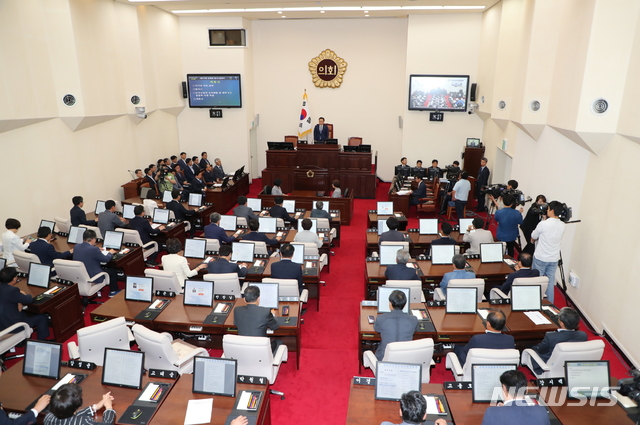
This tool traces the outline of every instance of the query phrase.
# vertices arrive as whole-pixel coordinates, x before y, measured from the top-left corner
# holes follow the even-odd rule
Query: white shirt
[[[470,182],[466,179],[459,179],[454,186],[453,191],[455,191],[455,199],[461,201],[467,201],[469,192],[471,187]]]
[[[173,271],[176,275],[181,286],[184,287],[184,281],[189,277],[195,276],[199,272],[196,270],[190,270],[187,259],[184,257],[177,254],[170,254],[162,256],[162,265],[164,271]]]
[[[543,262],[557,262],[560,257],[560,251],[562,239],[565,229],[565,225],[559,218],[548,218],[545,220],[541,221],[531,235],[532,239],[537,239],[536,247],[534,257]]]
[[[475,230],[465,233],[463,237],[463,242],[470,242],[470,248],[464,252],[466,253],[473,254],[478,254],[481,252],[479,247],[481,243],[492,243],[494,242],[492,233],[490,231],[483,229],[475,229]]]
[[[13,250],[25,251],[29,244],[23,244],[22,239],[18,236],[11,230],[7,230],[2,234],[3,256],[6,260],[7,265],[15,262],[13,254]]]
[[[304,230],[297,233],[294,238],[294,242],[298,242],[305,243],[303,242],[315,243],[319,249],[323,243],[319,238],[316,233],[314,233],[309,230]]]

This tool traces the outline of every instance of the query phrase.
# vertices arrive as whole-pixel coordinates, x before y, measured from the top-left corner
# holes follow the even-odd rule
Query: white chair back
[[[411,341],[389,343],[386,348],[383,361],[402,363],[408,363],[421,364],[422,368],[422,383],[430,383],[430,370],[434,347],[434,342],[432,338],[425,338]]]
[[[70,231],[71,223],[70,219],[65,218],[57,216],[54,219],[58,232],[62,232],[67,233]]]
[[[409,250],[409,242],[389,241],[384,241],[379,244],[382,246],[396,246],[401,247],[401,249]]]
[[[262,241],[258,241],[240,240],[241,243],[253,243],[254,245],[254,254],[267,255],[268,255],[268,251],[267,247],[266,242]]]
[[[83,227],[87,229],[93,230],[96,233],[96,237],[102,239],[103,237],[100,230],[97,226],[81,225],[78,227]]]
[[[262,281],[264,283],[279,283],[279,296],[286,297],[300,297],[300,291],[299,293],[298,283],[297,279],[285,279],[267,278],[263,278]]]
[[[237,225],[240,226],[248,226],[247,219],[246,217],[237,217]]]
[[[18,272],[27,273],[29,272],[29,264],[32,262],[40,264],[41,263],[39,258],[37,255],[18,250],[14,250],[13,253],[14,259],[17,265]]]
[[[134,243],[140,245],[138,246],[143,246],[143,244],[138,231],[133,229],[117,228],[114,230],[119,232],[124,233],[123,239],[123,243]]]
[[[304,247],[305,256],[319,256],[319,250],[315,242],[301,242],[304,244],[305,248]]]
[[[480,278],[476,278],[474,279],[453,279],[449,281],[447,288],[458,287],[473,287],[477,288],[477,301],[478,303],[482,302],[485,285],[484,280]]]
[[[144,273],[146,277],[150,277],[153,278],[153,286],[154,290],[167,291],[178,293],[182,292],[182,286],[178,279],[174,271],[169,271],[159,270],[151,268],[147,268]]]
[[[81,360],[92,362],[100,366],[103,365],[105,348],[114,348],[118,349],[129,350],[129,333],[124,317],[119,317],[108,321],[94,325],[82,328],[77,331],[78,344]]]
[[[145,214],[152,217],[155,210],[158,206],[157,202],[151,199],[144,199],[143,201],[143,205],[145,209]]]
[[[147,329],[144,325],[136,324],[131,328],[140,351],[145,352],[145,369],[178,370],[178,363],[179,358],[172,348],[173,337],[167,332],[160,333]]]
[[[238,299],[241,294],[241,289],[239,281],[238,273],[223,273],[217,274],[209,273],[204,275],[203,280],[210,281],[214,282],[213,288],[214,292],[214,295],[220,294],[221,295],[235,295]]]
[[[56,273],[60,278],[74,282],[78,285],[79,294],[85,297],[89,297],[95,294],[103,287],[109,283],[109,275],[105,272],[99,273],[104,275],[104,281],[98,284],[94,284],[90,281],[93,277],[89,276],[84,263],[78,261],[59,259],[53,260],[53,264],[56,269]]]
[[[512,284],[516,286],[523,285],[541,285],[541,294],[543,299],[546,293],[549,281],[548,277],[544,276],[539,277],[521,278],[515,278]]]
[[[425,302],[425,298],[422,289],[422,280],[387,280],[384,286],[389,287],[406,288],[410,288],[410,303],[420,303]]]
[[[472,364],[519,364],[520,357],[518,349],[493,349],[473,348],[468,351],[466,361],[463,367],[463,377],[456,377],[456,381],[472,381]]]
[[[569,342],[559,343],[555,346],[550,358],[546,362],[550,369],[549,371],[544,373],[540,378],[545,378],[565,376],[565,361],[590,361],[601,360],[604,352],[605,344],[601,339],[581,342]]]
[[[207,251],[211,251],[218,252],[220,248],[220,243],[218,239],[211,239],[195,237],[193,239],[207,240],[206,241],[206,246],[205,250]]]
[[[330,229],[330,222],[328,218],[316,218],[317,222],[317,228],[320,229]]]
[[[239,375],[259,376],[265,376],[272,385],[277,377],[279,366],[273,366],[273,355],[271,347],[270,339],[266,337],[243,336],[228,334],[223,335],[223,347],[224,357],[237,360],[238,367],[237,371]]]

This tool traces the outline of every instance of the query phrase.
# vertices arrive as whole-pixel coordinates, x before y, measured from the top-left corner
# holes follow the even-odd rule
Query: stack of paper
[[[529,311],[523,313],[532,320],[535,325],[539,325],[550,324],[552,323],[544,317],[541,312],[537,311]]]
[[[188,425],[207,424],[211,422],[212,409],[213,405],[213,398],[204,399],[190,400],[189,399],[186,414],[184,424]]]

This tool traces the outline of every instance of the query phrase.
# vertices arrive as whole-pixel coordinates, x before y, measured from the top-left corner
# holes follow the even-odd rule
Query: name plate
[[[366,377],[362,377],[354,376],[353,379],[353,384],[358,385],[364,385],[375,386],[376,378]]]
[[[95,363],[84,361],[71,359],[67,362],[67,366],[71,368],[86,370],[95,370],[97,366]]]
[[[224,294],[215,294],[214,296],[214,300],[221,301],[235,301],[236,299],[235,295],[228,294],[230,295]]]
[[[443,383],[443,387],[444,389],[455,390],[470,390],[474,387],[472,387],[472,382],[470,381],[458,381],[460,382],[454,381],[452,382],[448,381],[450,382],[445,382]]]
[[[505,305],[510,304],[511,299],[504,299],[500,298],[498,299],[494,299],[490,300],[490,304],[493,305]]]
[[[178,379],[179,375],[180,374],[176,371],[168,370],[154,369],[150,369],[149,372],[149,377],[161,378],[174,379]]]
[[[279,298],[279,302],[297,302],[299,301],[299,297],[297,296],[280,296]]]
[[[269,382],[268,381],[266,377],[253,376],[245,375],[238,375],[237,378],[237,383],[255,384],[260,385],[265,385]]]
[[[532,380],[532,381],[536,386],[541,387],[559,387],[566,386],[565,379],[564,377],[560,377],[556,378],[551,378]]]
[[[176,293],[172,291],[168,291],[156,290],[155,293],[156,296],[163,297],[174,298],[176,297]]]
[[[446,301],[441,301],[443,300],[438,301],[434,300],[431,300],[427,302],[427,305],[430,307],[441,307],[446,306]]]
[[[378,302],[374,300],[364,300],[361,302],[361,306],[365,306],[376,307],[378,306]]]

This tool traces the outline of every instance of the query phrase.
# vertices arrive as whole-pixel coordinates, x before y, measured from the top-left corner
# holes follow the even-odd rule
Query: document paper
[[[535,325],[539,325],[550,324],[552,323],[544,317],[539,311],[529,311],[523,313],[532,320]]]
[[[186,425],[207,424],[211,422],[212,411],[213,403],[213,398],[209,398],[207,399],[198,399],[190,400],[189,399],[184,423]]]

